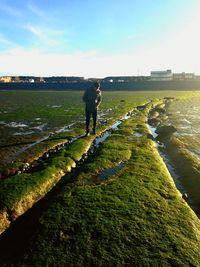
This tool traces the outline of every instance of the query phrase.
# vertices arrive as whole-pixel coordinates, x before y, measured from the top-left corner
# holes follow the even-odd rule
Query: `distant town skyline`
[[[74,83],[93,82],[97,80],[97,78],[100,82],[119,83],[130,83],[134,82],[155,81],[200,81],[200,75],[195,75],[195,73],[179,72],[181,73],[173,73],[172,70],[168,69],[169,70],[159,71],[151,71],[151,74],[147,76],[109,76],[101,78],[93,77],[88,78],[77,76],[52,76],[48,77],[34,76],[0,76],[0,83],[47,83]]]
[[[90,0],[84,1],[78,0],[72,1],[68,0],[48,1],[28,0],[11,1],[0,0],[0,75],[21,76],[25,75],[42,76],[82,76],[87,78],[94,77],[103,78],[109,76],[148,76],[153,71],[171,69],[175,72],[188,72],[200,74],[200,39],[198,35],[200,20],[199,12],[200,8],[200,1],[196,0],[157,0],[153,1],[143,0],[110,0],[94,1]]]

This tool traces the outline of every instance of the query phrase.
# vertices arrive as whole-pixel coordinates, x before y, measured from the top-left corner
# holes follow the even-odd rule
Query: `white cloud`
[[[63,54],[51,53],[44,53],[37,49],[27,49],[25,50],[21,48],[14,49],[4,55],[0,55],[0,70],[6,74],[12,73],[12,75],[33,75],[42,76],[63,75],[70,76],[99,77],[99,78],[114,75],[149,75],[151,70],[157,70],[170,68],[174,71],[195,71],[199,70],[200,74],[199,62],[195,67],[194,58],[186,57],[182,61],[180,55],[174,56],[168,46],[162,46],[164,47],[149,48],[151,49],[137,53],[128,53],[112,55],[101,55],[94,51],[80,52],[72,54],[62,53]]]
[[[22,74],[27,75],[31,74],[32,75],[44,76],[49,75],[82,75],[87,73],[88,66],[85,64],[87,60],[87,54],[80,55],[80,53],[72,55],[66,54],[45,54],[40,51],[36,49],[25,50],[23,49],[13,49],[8,53],[0,56],[0,66],[1,70],[5,73],[13,73],[13,75],[17,75]],[[90,52],[89,55],[90,58]]]
[[[56,32],[56,31],[45,29],[41,27],[37,26],[35,26],[28,24],[25,28],[34,35],[38,39],[37,41],[41,42],[45,45],[50,46],[54,46],[59,45],[60,42],[58,41],[56,37],[62,33],[59,31]]]
[[[107,64],[107,62],[95,56],[95,51],[90,51],[86,53],[68,54],[45,54],[36,49],[27,50],[19,49],[13,49],[9,53],[4,55],[0,55],[0,66],[1,70],[5,73],[13,73],[13,75],[20,75],[18,74],[31,75],[45,76],[54,75],[68,75],[70,76],[75,75],[88,77],[89,76],[97,76],[101,75],[102,69],[102,65]]]
[[[42,30],[36,27],[31,25],[27,25],[26,28],[28,30],[35,35],[40,38],[44,37],[43,36]]]
[[[61,75],[72,76],[74,75],[88,77],[105,77],[111,75],[134,75],[138,72],[138,63],[143,59],[143,64],[139,66],[140,70],[144,71],[144,62],[145,58],[141,56],[133,54],[109,55],[111,56],[100,55],[95,51],[80,52],[73,54],[63,54],[49,53],[43,54],[40,50],[34,49],[27,50],[19,49],[13,49],[9,54],[5,55],[0,55],[0,66],[2,71],[6,74],[12,71],[13,75],[17,75],[21,74],[26,75],[35,75],[42,76]]]

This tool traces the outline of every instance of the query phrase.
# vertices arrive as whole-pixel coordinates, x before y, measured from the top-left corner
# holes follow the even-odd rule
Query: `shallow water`
[[[60,133],[67,132],[71,130],[71,127],[76,123],[72,123],[70,124],[65,126],[57,130],[56,133]]]
[[[187,194],[189,193],[187,191],[184,187],[180,180],[180,178],[176,172],[175,173],[175,168],[165,152],[164,152],[160,149],[158,149],[159,153],[161,156],[167,167],[169,172],[172,177],[177,188],[181,193],[182,195]]]
[[[34,131],[25,131],[21,132],[16,132],[12,135],[17,136],[22,136],[31,135],[35,133]]]
[[[173,125],[176,127],[177,131],[174,135],[178,138],[186,145],[189,152],[197,155],[199,154],[195,152],[199,150],[200,130],[200,98],[196,98],[188,99],[190,98],[182,100],[181,100],[171,103],[168,110],[171,115],[169,115],[169,117],[168,121]],[[176,117],[172,114],[176,111]]]
[[[173,125],[177,128],[177,133],[184,136],[192,136],[192,134],[196,135],[196,134],[200,133],[200,98],[194,98],[190,99],[188,98],[171,103],[168,109],[168,122]]]
[[[7,124],[4,126],[16,128],[21,127],[19,128],[30,127],[26,124],[22,123],[18,122],[20,123],[16,122],[11,122]]]
[[[124,162],[120,162],[119,164],[111,168],[106,169],[100,173],[100,175],[98,176],[101,181],[104,181],[111,177],[111,176],[115,174],[124,168],[125,164]]]
[[[149,131],[153,137],[155,139],[158,135],[156,132],[156,127],[154,127],[148,124],[146,124],[146,125],[149,130]]]

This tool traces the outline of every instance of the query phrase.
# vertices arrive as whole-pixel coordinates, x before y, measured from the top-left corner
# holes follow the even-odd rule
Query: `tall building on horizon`
[[[151,80],[154,81],[169,81],[173,79],[173,75],[172,70],[168,69],[169,70],[161,71],[151,71]]]

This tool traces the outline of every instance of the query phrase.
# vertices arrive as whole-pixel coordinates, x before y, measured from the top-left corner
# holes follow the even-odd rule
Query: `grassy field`
[[[175,97],[180,100],[172,102],[198,100],[200,94],[191,92],[103,92],[103,101],[101,107],[97,136],[130,110],[135,114],[126,121],[122,122],[118,129],[114,130],[93,156],[84,163],[70,182],[65,184],[53,198],[47,210],[45,210],[39,220],[37,228],[28,243],[26,251],[16,259],[11,258],[4,261],[3,254],[0,263],[4,266],[143,266],[200,266],[200,225],[199,220],[178,191],[149,134],[146,123],[149,110],[155,105],[162,103],[162,99],[167,96]],[[62,139],[58,138],[60,133],[55,133],[46,139],[52,147],[51,141],[66,140],[73,136],[84,132],[84,109],[81,99],[82,92],[41,92],[40,97],[38,92],[30,96],[31,92],[0,92],[3,96],[3,103],[1,107],[0,120],[6,123],[14,122],[23,123],[29,125],[35,118],[39,118],[48,125],[50,132],[78,120],[79,122],[71,131],[62,133]],[[8,177],[0,182],[0,202],[2,211],[8,210],[13,219],[20,213],[22,206],[31,207],[32,192],[38,192],[38,199],[55,184],[61,175],[70,170],[87,150],[95,136],[79,139],[66,149],[61,150],[47,161],[43,169],[33,173],[24,173]],[[25,112],[29,111],[26,120],[22,120],[23,116],[20,110],[20,104]],[[46,109],[47,105],[54,106],[51,110],[53,119],[51,120]],[[135,107],[150,102],[143,111],[138,111]],[[72,102],[74,111],[68,113],[68,121],[64,109],[69,109]],[[30,107],[34,104],[39,106],[37,116]],[[27,99],[28,105],[20,103],[20,99]],[[43,144],[40,144],[38,155],[44,150]],[[9,105],[13,100],[13,111],[8,110]],[[58,118],[64,113],[62,120]],[[57,112],[60,107],[63,112]],[[16,162],[22,160],[17,157]],[[22,196],[26,196],[22,202]],[[6,216],[3,212],[0,216]],[[100,124],[101,119],[104,123]]]

